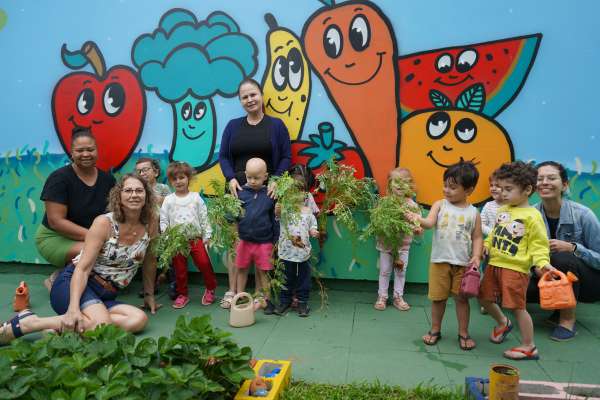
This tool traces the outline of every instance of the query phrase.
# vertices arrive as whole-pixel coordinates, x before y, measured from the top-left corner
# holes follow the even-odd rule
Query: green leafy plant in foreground
[[[323,202],[322,210],[326,212],[322,212],[319,217],[319,230],[324,232],[326,224],[327,213],[331,212],[339,222],[345,225],[350,232],[355,234],[359,233],[359,228],[352,214],[352,210],[368,210],[375,204],[375,184],[372,178],[365,178],[359,179],[354,176],[355,171],[354,167],[339,164],[331,159],[322,173],[317,176],[320,189],[325,189],[325,194]]]
[[[464,391],[460,388],[447,388],[431,385],[419,385],[412,389],[406,389],[399,386],[393,386],[376,383],[354,383],[339,385],[319,384],[315,384],[299,381],[301,382],[293,382],[283,394],[281,400],[319,400],[323,399],[332,400],[460,400],[464,399]]]
[[[209,199],[208,216],[212,229],[211,245],[218,250],[232,252],[238,239],[238,232],[234,221],[241,217],[243,212],[242,204],[239,199],[225,191],[225,184],[216,180],[212,180],[210,184],[216,194],[215,196]]]
[[[419,222],[411,218],[411,214],[420,214],[419,206],[409,204],[406,199],[414,195],[409,183],[401,178],[393,178],[389,184],[394,193],[377,198],[375,206],[369,210],[370,221],[363,230],[360,236],[360,240],[365,240],[370,237],[374,237],[383,244],[385,248],[390,249],[392,255],[396,257],[406,235],[413,235],[420,227]]]
[[[154,239],[153,246],[153,252],[158,258],[157,267],[161,270],[166,270],[169,266],[175,256],[180,254],[187,258],[190,253],[190,248],[189,241],[201,237],[201,232],[193,224],[181,224],[169,227],[156,238]]]
[[[245,379],[251,379],[255,375],[249,364],[252,350],[248,347],[241,348],[229,339],[230,333],[212,327],[209,316],[196,317],[188,321],[182,316],[177,319],[175,330],[170,337],[147,338],[137,341],[135,336],[112,325],[104,325],[80,336],[74,333],[52,334],[34,342],[20,339],[13,341],[9,347],[0,348],[0,398],[5,399],[125,399],[230,399]]]

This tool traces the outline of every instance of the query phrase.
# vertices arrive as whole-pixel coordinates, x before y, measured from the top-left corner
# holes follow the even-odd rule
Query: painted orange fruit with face
[[[468,200],[473,204],[479,204],[490,198],[488,178],[492,172],[505,162],[511,162],[514,158],[513,148],[509,135],[502,126],[495,121],[484,116],[470,111],[459,109],[437,109],[422,111],[409,115],[401,127],[400,166],[408,168],[412,173],[417,189],[417,202],[428,207],[443,197],[442,189],[444,172],[450,165],[463,161],[472,161],[476,166],[480,175],[478,183]]]

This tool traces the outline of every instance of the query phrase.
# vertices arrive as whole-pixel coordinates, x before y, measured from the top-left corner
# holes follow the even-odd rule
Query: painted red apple
[[[95,72],[73,72],[62,77],[56,85],[52,95],[52,106],[54,125],[64,151],[70,153],[72,130],[76,127],[85,127],[90,129],[96,139],[99,153],[97,165],[102,170],[118,169],[124,164],[135,149],[142,132],[146,109],[145,93],[135,70],[125,65],[115,65],[107,71],[102,54],[94,42],[86,42],[79,51],[69,52],[63,44],[61,55],[64,64],[71,69],[80,69],[90,63]]]

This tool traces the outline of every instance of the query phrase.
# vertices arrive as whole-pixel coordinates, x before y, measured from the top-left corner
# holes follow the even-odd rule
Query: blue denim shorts
[[[60,272],[53,284],[50,294],[51,305],[55,312],[60,315],[65,314],[69,306],[70,298],[70,285],[73,272],[75,268],[73,264],[69,264],[65,269]],[[87,307],[94,304],[104,304],[107,309],[111,308],[122,303],[116,300],[118,292],[107,290],[90,275],[86,286],[81,296],[80,303],[80,309],[83,310]]]

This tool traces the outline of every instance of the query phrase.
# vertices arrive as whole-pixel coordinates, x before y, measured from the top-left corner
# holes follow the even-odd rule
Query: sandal
[[[377,310],[382,311],[386,309],[387,298],[383,296],[378,296],[377,300],[374,305],[374,308]]]
[[[404,300],[402,296],[395,296],[393,300],[393,304],[398,310],[403,311],[407,311],[410,309],[410,305]]]
[[[512,323],[511,322],[507,317],[507,321],[505,326],[499,329],[495,327],[494,327],[491,335],[490,336],[490,341],[493,343],[497,344],[501,344],[506,338],[508,334],[512,331],[513,327]]]
[[[232,302],[234,296],[234,292],[232,291],[227,291],[224,295],[220,302],[220,307],[225,309],[229,309],[231,306],[231,300]]]
[[[438,341],[442,338],[441,331],[435,332],[428,331],[427,335],[423,337],[423,340],[424,344],[431,346],[436,345]],[[426,339],[427,336],[429,336],[429,339]]]
[[[463,351],[469,351],[475,348],[476,346],[475,342],[473,340],[470,336],[471,335],[463,336],[459,334],[458,336],[459,346]],[[473,346],[469,346],[468,343],[469,341],[473,342]]]
[[[534,346],[532,349],[528,350],[516,347],[504,352],[504,357],[508,359],[517,361],[518,360],[539,360],[539,354],[537,348]],[[511,355],[510,353],[516,353]]]
[[[20,324],[21,321],[31,316],[36,315],[28,309],[25,309],[17,314],[11,319],[3,323],[0,327],[0,345],[4,345],[9,343],[13,340],[17,338],[22,337],[24,334],[21,329]]]

